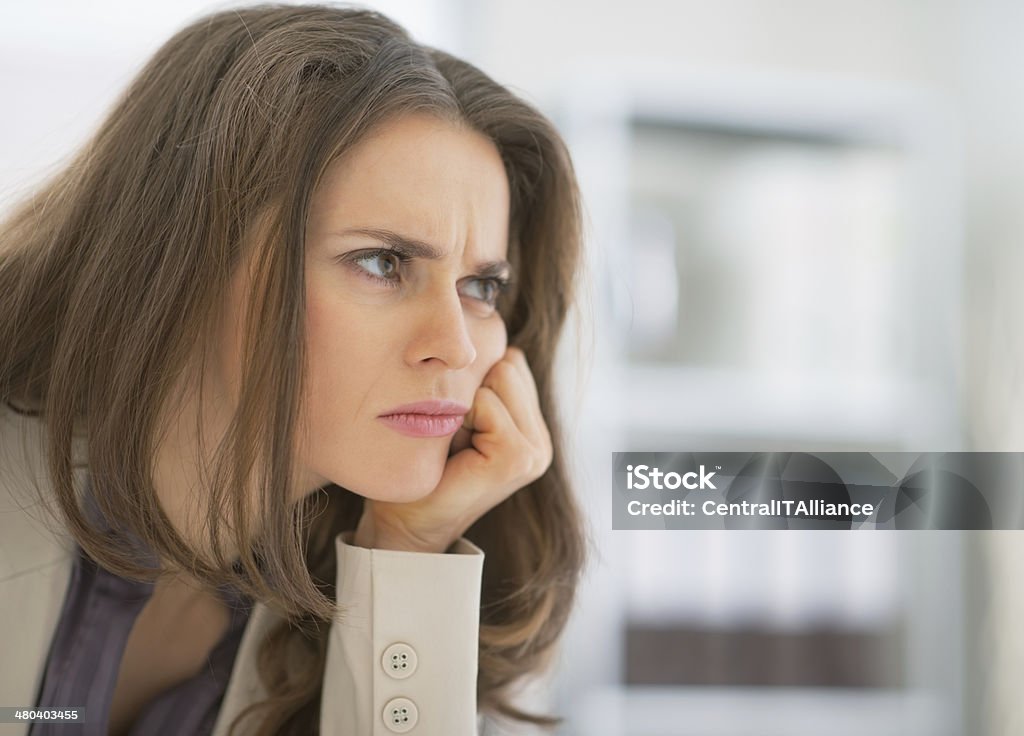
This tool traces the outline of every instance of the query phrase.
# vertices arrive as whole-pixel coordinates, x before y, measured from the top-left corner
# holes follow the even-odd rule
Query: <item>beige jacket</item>
[[[396,732],[420,736],[472,736],[481,727],[475,710],[481,576],[484,558],[482,550],[463,537],[448,554],[372,550],[351,545],[351,531],[336,538],[338,602],[348,608],[348,614],[332,622],[323,685],[320,731],[324,736],[390,736]],[[31,478],[46,479],[42,421],[19,415],[0,402],[0,706],[34,707],[70,577],[74,545],[69,536],[48,532],[38,508],[32,508]],[[277,616],[257,601],[246,626],[213,735],[226,736],[229,723],[241,709],[265,695],[258,680],[255,660],[259,643]],[[29,723],[0,724],[1,736],[27,735]],[[411,667],[393,671],[388,665],[395,653]],[[395,722],[388,713],[404,708],[405,721]],[[86,720],[105,719],[107,714],[85,713]],[[83,447],[78,440],[75,458],[82,459]]]

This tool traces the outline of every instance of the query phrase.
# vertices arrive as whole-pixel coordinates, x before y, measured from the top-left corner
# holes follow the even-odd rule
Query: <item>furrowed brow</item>
[[[412,238],[407,237],[389,230],[373,228],[356,228],[343,231],[340,235],[358,234],[382,240],[390,247],[396,251],[406,256],[428,260],[442,260],[445,255],[443,251],[428,243]],[[511,264],[505,260],[492,260],[478,263],[476,267],[476,275],[483,277],[495,277],[510,276],[512,271]]]

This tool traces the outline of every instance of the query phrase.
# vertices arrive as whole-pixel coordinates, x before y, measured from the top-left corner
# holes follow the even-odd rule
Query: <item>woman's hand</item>
[[[508,346],[503,357],[489,371],[475,395],[471,409],[453,439],[448,461],[438,485],[430,494],[415,502],[397,503],[367,499],[354,539],[359,546],[435,552],[444,552],[481,516],[516,491],[541,476],[551,464],[553,457],[551,437],[540,408],[535,382],[522,349]]]

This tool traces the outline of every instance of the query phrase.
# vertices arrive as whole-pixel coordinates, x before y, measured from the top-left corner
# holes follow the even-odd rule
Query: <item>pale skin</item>
[[[496,284],[480,275],[480,264],[506,261],[509,206],[508,180],[496,146],[481,134],[421,113],[387,122],[329,167],[313,198],[307,226],[306,267],[308,382],[296,459],[300,479],[296,494],[310,493],[332,482],[365,497],[365,508],[353,540],[358,546],[421,552],[444,552],[483,514],[544,473],[552,461],[552,444],[530,368],[521,349],[508,345],[505,324],[493,305]],[[197,672],[229,623],[223,604],[182,574],[157,584],[157,592],[140,616],[127,645],[111,715],[111,734],[122,733],[152,696]],[[222,434],[240,378],[241,337],[247,284],[246,268],[239,268],[224,304],[217,369],[205,377],[204,433],[211,438]],[[162,505],[178,528],[190,535],[184,503],[197,483],[196,458],[201,452],[192,430],[199,404],[187,401],[157,454],[155,482]],[[404,436],[379,419],[379,415],[398,405],[432,399],[452,399],[472,408],[455,435],[425,438]],[[381,229],[430,245],[439,258],[414,257],[407,262],[372,251],[391,247],[377,234]],[[164,671],[154,672],[152,655],[161,652],[161,642],[172,642],[175,657]]]

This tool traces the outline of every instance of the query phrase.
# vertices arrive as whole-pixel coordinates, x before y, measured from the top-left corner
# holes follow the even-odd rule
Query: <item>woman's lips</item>
[[[381,416],[400,414],[449,415],[465,415],[471,408],[453,400],[443,399],[434,399],[409,403],[394,407],[382,413]]]
[[[441,437],[453,434],[462,424],[469,407],[455,401],[446,399],[435,399],[406,404],[393,408],[378,417],[392,428],[405,435],[416,437]]]
[[[399,433],[409,436],[418,437],[440,437],[452,434],[463,424],[464,415],[432,415],[412,413],[404,413],[402,414],[391,414],[377,417]]]

